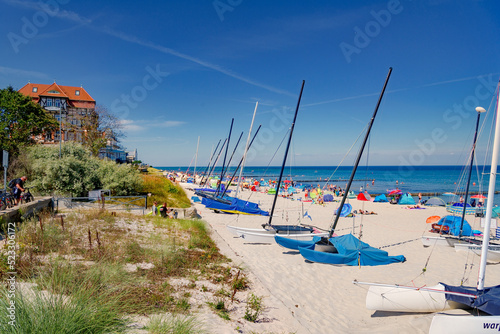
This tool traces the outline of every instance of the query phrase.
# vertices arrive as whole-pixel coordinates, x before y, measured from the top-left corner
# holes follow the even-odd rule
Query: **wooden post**
[[[89,246],[89,250],[92,250],[92,241],[90,227],[88,229],[88,234]]]

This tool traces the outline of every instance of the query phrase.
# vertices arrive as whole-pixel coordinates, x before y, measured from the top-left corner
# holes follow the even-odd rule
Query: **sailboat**
[[[220,192],[220,188],[218,188],[219,192],[217,192],[215,196],[207,197],[203,197],[202,202],[206,208],[219,212],[234,214],[240,214],[257,215],[268,216],[269,213],[259,208],[258,204],[240,199],[238,197],[237,190],[235,197],[226,196],[226,192],[230,191],[226,188]],[[242,164],[244,160],[248,150],[251,146],[260,129],[260,125],[250,142],[251,133],[258,104],[257,102],[254,112],[248,136],[244,154],[232,176],[227,184],[230,185],[236,173]],[[224,172],[221,175],[221,181],[224,176]],[[234,154],[234,150],[230,160],[231,161]]]
[[[456,207],[456,212],[461,211],[461,219],[455,216],[449,215],[442,218],[435,224],[432,225],[431,232],[438,233],[438,236],[423,235],[421,239],[424,247],[433,246],[449,246],[453,247],[456,244],[478,244],[479,242],[472,238],[462,238],[465,237],[473,237],[474,235],[472,230],[465,218],[465,216],[468,212],[467,202],[468,198],[473,165],[478,132],[479,124],[481,113],[487,112],[484,108],[478,107],[476,110],[478,114],[477,116],[476,125],[469,165],[468,178],[466,185],[464,203],[454,203],[462,205]]]
[[[269,220],[267,224],[263,224],[262,229],[248,228],[233,226],[227,226],[227,229],[232,233],[242,238],[247,242],[256,243],[274,243],[274,236],[277,234],[285,236],[296,237],[301,234],[300,238],[306,238],[310,240],[317,231],[311,227],[296,225],[273,225],[272,222],[281,183],[290,145],[297,116],[303,91],[305,83],[303,80],[300,92],[293,120],[291,126],[287,145],[279,176],[277,183],[272,206],[269,216]]]
[[[500,145],[500,105],[497,100],[496,124],[489,183],[487,206],[481,252],[481,257],[478,282],[476,287],[453,286],[441,283],[433,287],[427,287],[423,288],[374,283],[354,282],[356,284],[362,284],[371,285],[368,291],[366,299],[366,307],[371,310],[405,312],[430,312],[443,311],[454,308],[472,308],[490,314],[486,316],[466,316],[438,314],[433,317],[429,333],[471,333],[498,331],[500,320],[500,285],[488,288],[484,288],[487,255],[490,237],[490,230],[493,202]]]
[[[389,256],[387,252],[374,248],[358,239],[351,234],[340,236],[333,236],[337,224],[341,215],[337,214],[334,222],[328,236],[320,238],[316,237],[311,241],[303,241],[287,240],[279,236],[275,236],[275,241],[282,246],[291,249],[298,249],[303,257],[308,261],[339,265],[381,265],[398,262],[405,262],[405,257],[401,255],[395,256]],[[360,149],[344,194],[337,212],[342,212],[351,186],[365,146],[369,137],[370,131],[377,113],[391,74],[393,68],[390,68],[376,106]]]

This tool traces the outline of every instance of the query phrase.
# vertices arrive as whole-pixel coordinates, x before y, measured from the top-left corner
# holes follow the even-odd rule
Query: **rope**
[[[420,238],[415,238],[417,239],[413,239],[409,240],[396,243],[384,246],[379,247],[379,249],[382,249],[395,246],[404,244],[418,240],[422,239]]]

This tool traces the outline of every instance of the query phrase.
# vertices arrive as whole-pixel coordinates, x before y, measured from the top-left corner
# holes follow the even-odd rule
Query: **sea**
[[[458,201],[459,195],[464,193],[468,182],[470,166],[443,165],[435,166],[359,166],[355,174],[351,189],[356,193],[365,190],[374,195],[384,193],[397,188],[404,193],[408,192],[415,195],[421,192],[423,199],[435,196],[443,198],[445,202]],[[284,168],[283,179],[293,180],[297,184],[317,186],[323,187],[327,182],[345,189],[352,172],[352,167],[318,166],[295,166]],[[473,166],[470,176],[469,194],[483,194],[487,196],[489,180],[490,166]],[[261,180],[274,180],[279,177],[281,166],[246,166],[243,172],[243,177]],[[191,167],[175,166],[177,167],[154,167],[163,170],[193,174],[195,168]],[[218,166],[212,175],[220,175],[222,169]],[[500,193],[494,200],[494,205],[500,205]],[[500,178],[496,178],[496,189],[500,190]],[[202,173],[206,170],[206,166],[196,170],[197,174]],[[230,168],[226,175],[233,175],[235,168]]]

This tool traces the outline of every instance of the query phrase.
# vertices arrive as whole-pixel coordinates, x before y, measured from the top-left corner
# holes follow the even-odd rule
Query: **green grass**
[[[203,328],[203,323],[199,322],[196,318],[189,316],[177,316],[166,315],[162,316],[156,316],[152,317],[147,328],[150,334],[198,334],[209,333]]]
[[[148,198],[148,206],[152,206],[153,202],[157,201],[159,207],[164,203],[167,203],[167,207],[186,208],[190,207],[190,201],[182,188],[178,185],[173,184],[170,180],[162,176],[148,175],[140,175],[143,179],[143,188],[142,192],[146,194],[149,193],[152,195]]]
[[[261,314],[263,312],[263,308],[262,297],[257,296],[252,293],[248,298],[247,302],[246,311],[244,317],[244,319],[250,322],[256,322],[258,318]]]
[[[15,304],[15,319],[13,324],[8,322],[13,320],[9,318],[7,312],[0,312],[0,333],[52,333],[56,334],[71,333],[103,333],[118,332],[126,329],[126,323],[122,318],[122,314],[125,309],[124,303],[120,300],[120,296],[113,290],[101,284],[93,284],[89,282],[93,279],[83,276],[83,284],[77,287],[73,282],[64,281],[68,274],[62,267],[55,267],[51,275],[41,275],[38,280],[41,286],[49,287],[48,292],[35,289],[31,292],[22,292],[19,288],[14,296],[8,296],[5,288],[0,289],[0,309],[5,310],[13,300]],[[63,292],[71,292],[68,296]]]

